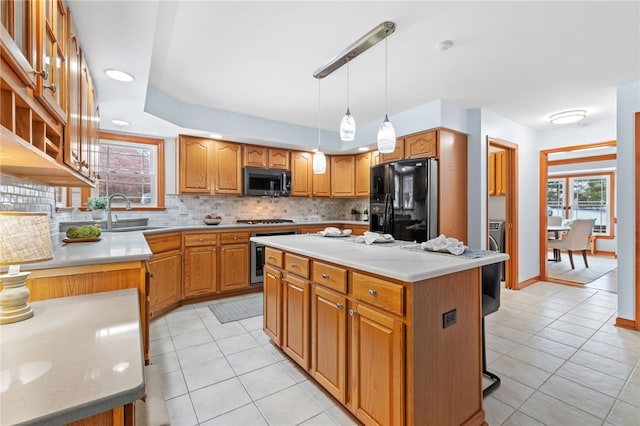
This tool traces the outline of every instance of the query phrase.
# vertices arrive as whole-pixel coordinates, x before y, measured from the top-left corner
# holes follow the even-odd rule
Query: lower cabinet
[[[152,319],[165,309],[167,309],[174,305],[178,304],[181,299],[181,285],[182,257],[180,252],[173,251],[171,252],[154,255],[153,259],[147,262],[149,274],[149,315]]]
[[[283,335],[282,349],[297,363],[306,370],[309,368],[309,305],[310,299],[309,282],[292,274],[285,274],[284,279],[284,287],[282,296],[283,302],[282,304],[283,308],[282,337]]]
[[[282,333],[281,329],[282,295],[282,272],[274,267],[269,265],[265,265],[264,270],[263,292],[264,302],[264,331],[276,345],[280,346],[282,341],[281,338]]]
[[[217,249],[218,235],[215,233],[185,233],[183,237],[185,249],[184,264],[184,273],[183,296],[185,298],[213,294],[218,291],[218,270]]]
[[[221,233],[221,248],[220,261],[221,265],[220,284],[220,291],[226,291],[246,288],[250,287],[249,266],[250,261],[249,256],[249,234],[244,232]]]

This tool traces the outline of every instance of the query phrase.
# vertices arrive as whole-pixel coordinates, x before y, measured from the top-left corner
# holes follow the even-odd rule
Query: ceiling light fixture
[[[114,69],[105,69],[104,72],[107,76],[115,80],[123,82],[130,82],[134,80],[134,76],[126,72]]]
[[[215,139],[222,139],[223,136],[221,134],[217,133],[212,133],[208,134],[208,137]]]
[[[385,36],[385,117],[379,129],[377,137],[377,145],[379,153],[391,153],[395,150],[396,140],[396,135],[394,127],[388,118],[388,75],[387,44],[387,40]]]
[[[358,151],[363,152],[365,152],[369,151],[369,148],[365,146],[366,147],[360,147],[359,146]]]
[[[444,41],[440,41],[436,46],[438,50],[442,52],[450,49],[454,46],[454,42],[451,40],[442,40]]]
[[[318,148],[315,152],[313,158],[313,174],[324,174],[326,171],[326,158],[324,154],[321,150],[321,136],[320,113],[320,80],[318,77]]]
[[[550,115],[549,119],[552,124],[566,124],[578,122],[582,120],[586,117],[586,110],[570,110]]]
[[[125,120],[117,119],[115,119],[111,121],[113,124],[121,126],[129,126],[130,124],[131,123]]]
[[[351,114],[349,106],[350,105],[349,98],[349,60],[347,57],[347,110],[344,116],[341,121],[340,128],[340,136],[342,141],[352,141],[355,139],[356,125],[355,120]]]

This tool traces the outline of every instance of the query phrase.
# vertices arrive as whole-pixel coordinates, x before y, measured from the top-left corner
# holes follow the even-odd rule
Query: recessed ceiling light
[[[123,126],[129,126],[130,124],[131,123],[125,120],[115,119],[111,121],[113,124]]]
[[[211,133],[208,135],[210,138],[217,139],[221,139],[223,136],[221,134],[217,133]]]
[[[115,80],[125,82],[129,82],[134,80],[134,76],[126,72],[114,69],[105,69],[104,72],[107,76]]]
[[[586,117],[586,110],[570,110],[551,115],[549,118],[552,124],[566,124],[578,122],[582,120]]]
[[[365,146],[366,147],[360,147],[359,146],[358,151],[363,152],[365,152],[369,151],[369,148]]]
[[[444,40],[437,43],[436,47],[440,52],[445,51],[450,49],[454,46],[454,42],[451,40]]]

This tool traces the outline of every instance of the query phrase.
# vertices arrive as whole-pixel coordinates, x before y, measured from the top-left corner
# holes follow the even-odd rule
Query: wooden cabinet
[[[213,175],[211,171],[213,168],[213,141],[209,139],[184,135],[179,135],[178,140],[179,174],[179,193],[213,193],[213,185],[212,181]]]
[[[249,269],[249,234],[246,232],[229,232],[220,234],[221,240],[221,250],[220,261],[221,265],[220,284],[220,290],[225,291],[245,288],[249,288],[250,284]]]
[[[331,156],[331,196],[336,197],[355,197],[355,158],[351,155],[347,155],[345,156]]]
[[[241,174],[242,154],[242,145],[233,143],[220,141],[215,141],[214,148],[214,168],[213,166],[215,194],[242,195],[242,178]]]
[[[438,169],[439,183],[438,200],[439,222],[439,233],[467,242],[467,137],[463,134],[445,129],[438,129],[437,134]]]
[[[306,370],[308,369],[310,360],[309,351],[309,326],[310,314],[309,310],[310,296],[309,282],[292,274],[289,273],[284,275],[282,325],[283,328],[282,333],[283,338],[282,345],[282,349],[286,353],[297,363]]]
[[[369,197],[370,187],[370,178],[371,156],[370,152],[355,155],[355,197]]]
[[[404,138],[404,159],[427,158],[437,157],[437,142],[436,131],[430,131],[408,136]]]
[[[245,167],[252,167],[276,169],[289,170],[290,166],[289,160],[290,158],[290,154],[288,150],[275,148],[270,148],[262,146],[248,145],[244,145],[244,161],[243,163]]]
[[[315,380],[321,385],[335,398],[342,403],[346,403],[346,385],[347,381],[346,372],[347,340],[347,300],[344,295],[318,285],[313,285],[311,299],[312,303],[311,312],[311,366],[310,373]],[[314,264],[314,281],[324,275],[329,279],[329,274],[334,270],[317,270]],[[343,271],[345,280],[347,271]],[[325,267],[336,268],[329,265]],[[338,273],[338,277],[343,274]]]
[[[177,306],[181,302],[182,272],[181,233],[169,233],[167,234],[149,235],[145,236],[146,240],[154,255],[153,259],[148,261],[147,265],[149,276],[149,289],[148,293],[149,305],[149,317],[152,319],[160,315]]]
[[[383,163],[401,160],[405,158],[404,145],[404,139],[399,137],[396,141],[395,151],[391,153],[379,153],[379,163]]]
[[[403,369],[404,357],[404,327],[401,321],[359,303],[354,303],[349,311],[350,317],[351,348],[350,352],[351,390],[351,404],[356,416],[366,424],[375,425],[401,425],[405,423],[404,414],[404,373]]]
[[[312,197],[331,197],[331,156],[326,156],[326,170],[324,174],[312,174]]]
[[[280,346],[282,342],[281,338],[282,334],[281,328],[282,306],[282,273],[279,269],[267,264],[264,268],[264,280],[263,284],[264,300],[264,331],[276,345]]]
[[[47,72],[42,77],[36,80],[35,95],[52,114],[64,125],[67,120],[66,108],[67,82],[67,51],[68,23],[67,13],[62,0],[53,0],[42,2],[35,2],[37,7],[41,7],[39,24],[36,28],[36,68]]]
[[[185,298],[214,294],[218,291],[217,285],[218,279],[218,253],[217,241],[218,235],[215,233],[208,232],[206,233],[185,233],[183,237],[184,241],[184,263],[183,296]]]
[[[490,152],[488,165],[489,173],[489,180],[488,184],[489,188],[489,195],[500,196],[506,195],[506,183],[507,181],[506,176],[507,172],[506,161],[506,151],[502,150]]]
[[[69,91],[67,111],[68,111],[68,121],[65,130],[65,141],[67,149],[64,152],[64,162],[71,167],[82,173],[85,166],[82,162],[81,137],[81,125],[82,121],[81,108],[81,55],[79,43],[74,31],[72,31],[69,48],[69,71],[68,76],[69,80],[68,85]],[[88,163],[86,169],[86,174],[88,174]]]
[[[294,151],[291,154],[292,183],[291,196],[310,197],[313,191],[313,154],[308,152]]]

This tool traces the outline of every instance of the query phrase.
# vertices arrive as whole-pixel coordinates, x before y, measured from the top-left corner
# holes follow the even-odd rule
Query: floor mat
[[[263,314],[263,301],[262,297],[250,297],[237,300],[214,304],[208,306],[219,322],[223,324],[232,321],[236,321],[261,315]]]
[[[574,261],[575,269],[572,270],[570,264],[567,252],[562,252],[562,262],[548,262],[548,267],[547,274],[549,278],[585,284],[591,282],[600,277],[617,268],[617,259],[600,256],[588,256],[589,268],[585,268],[581,252],[574,252]]]

